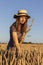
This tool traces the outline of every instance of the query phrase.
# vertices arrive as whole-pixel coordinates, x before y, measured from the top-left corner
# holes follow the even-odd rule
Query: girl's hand
[[[20,58],[22,57],[22,53],[23,53],[22,49],[19,49],[18,52],[19,59]]]
[[[20,44],[18,43],[16,46],[19,54],[22,54],[22,48]]]
[[[23,48],[19,47],[18,52],[20,54],[22,54],[22,49]]]

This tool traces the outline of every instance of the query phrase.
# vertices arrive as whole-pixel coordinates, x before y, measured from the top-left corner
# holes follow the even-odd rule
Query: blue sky
[[[31,21],[34,17],[35,21],[35,22],[33,26],[32,27],[31,31],[28,33],[27,34],[25,38],[26,43],[27,42],[31,41],[32,42],[38,42],[39,44],[39,42],[43,43],[43,0],[0,0],[0,42],[8,42],[9,40],[10,33],[9,32],[11,24],[16,20],[13,18],[14,13],[15,14],[17,14],[17,11],[21,9],[25,9],[29,12],[28,13],[31,17],[30,23]],[[30,36],[30,37],[27,36],[31,35]],[[28,22],[28,24],[29,24],[29,23]]]

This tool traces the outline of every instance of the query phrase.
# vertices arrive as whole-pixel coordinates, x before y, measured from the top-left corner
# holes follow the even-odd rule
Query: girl
[[[8,44],[8,48],[16,46],[19,51],[20,52],[21,52],[21,48],[19,43],[20,43],[22,39],[23,42],[24,38],[23,33],[26,31],[27,27],[27,22],[30,17],[27,13],[27,11],[25,10],[19,10],[17,15],[14,15],[14,17],[16,20],[17,21],[13,23],[10,28],[10,40]]]

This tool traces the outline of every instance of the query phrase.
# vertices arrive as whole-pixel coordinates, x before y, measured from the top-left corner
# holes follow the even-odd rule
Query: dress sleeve
[[[14,22],[10,27],[10,32],[16,31],[16,22]]]
[[[14,24],[10,26],[10,39],[12,39],[12,32],[16,32],[16,26]]]
[[[16,27],[14,26],[13,26],[9,29],[11,29],[11,33],[12,32],[16,31]]]

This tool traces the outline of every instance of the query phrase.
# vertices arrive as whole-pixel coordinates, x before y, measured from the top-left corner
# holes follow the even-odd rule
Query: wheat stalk
[[[34,23],[34,19],[32,19],[32,23],[23,34],[23,35],[25,39],[26,34],[30,31]],[[22,41],[21,39],[20,44],[25,41],[23,39]]]

